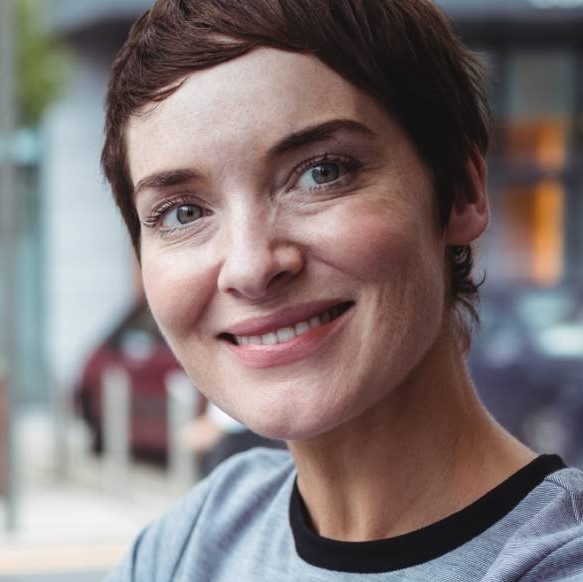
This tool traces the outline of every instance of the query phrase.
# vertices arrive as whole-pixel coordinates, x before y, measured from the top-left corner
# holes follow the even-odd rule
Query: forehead
[[[211,68],[192,73],[177,91],[162,102],[145,107],[130,119],[126,136],[131,176],[134,183],[147,173],[192,161],[192,156],[215,155],[217,147],[226,155],[247,154],[251,151],[259,153],[286,135],[334,118],[353,119],[374,128],[391,125],[386,113],[371,97],[348,82],[313,56],[265,48],[260,48],[235,59]]]

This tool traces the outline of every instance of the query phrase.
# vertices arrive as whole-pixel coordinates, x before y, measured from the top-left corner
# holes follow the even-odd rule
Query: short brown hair
[[[401,125],[432,173],[440,228],[447,226],[454,202],[463,196],[472,201],[476,195],[468,162],[478,152],[485,154],[489,140],[489,111],[482,68],[476,59],[455,36],[446,17],[429,0],[157,0],[152,8],[138,19],[114,63],[106,101],[105,143],[102,156],[103,168],[129,231],[134,247],[139,256],[140,225],[132,198],[133,189],[127,165],[125,133],[129,117],[147,104],[165,99],[177,89],[189,73],[230,60],[261,46],[314,55],[341,76],[376,99]],[[472,251],[469,245],[449,247],[452,301],[466,308],[473,324],[479,323],[474,302],[479,288],[472,278]]]

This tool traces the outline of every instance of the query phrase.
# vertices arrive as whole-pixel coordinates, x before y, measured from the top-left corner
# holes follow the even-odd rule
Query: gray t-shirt
[[[164,517],[144,530],[127,556],[107,577],[107,582],[386,582],[393,581],[416,582],[509,582],[519,580],[525,582],[583,581],[583,471],[565,467],[558,456],[542,455],[470,506],[436,523],[409,534],[372,542],[339,542],[320,537],[311,529],[309,517],[296,485],[296,470],[288,451],[256,449],[227,460],[171,509]]]

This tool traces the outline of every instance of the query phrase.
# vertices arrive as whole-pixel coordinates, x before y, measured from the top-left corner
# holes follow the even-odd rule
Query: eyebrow
[[[308,127],[291,134],[270,148],[269,155],[275,157],[309,144],[327,140],[333,137],[338,133],[343,131],[345,132],[356,133],[368,138],[379,137],[376,133],[365,124],[349,119],[335,119]]]
[[[287,136],[268,149],[268,157],[277,157],[310,144],[328,140],[341,132],[355,133],[368,138],[379,137],[374,131],[364,124],[350,119],[334,119],[329,121],[304,128]],[[146,177],[139,181],[133,189],[133,194],[134,201],[140,192],[149,189],[162,189],[185,184],[193,180],[201,178],[202,173],[193,168],[185,168],[159,172]]]
[[[139,181],[133,189],[133,196],[134,200],[141,191],[149,189],[162,189],[185,184],[195,179],[200,178],[201,173],[194,169],[177,169],[175,170],[163,171],[146,177]]]

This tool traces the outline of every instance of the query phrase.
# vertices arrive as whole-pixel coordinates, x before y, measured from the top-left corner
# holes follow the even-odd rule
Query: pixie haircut
[[[113,65],[106,101],[105,143],[102,155],[103,167],[139,258],[140,226],[133,199],[133,186],[128,168],[125,135],[129,118],[147,105],[164,100],[179,88],[190,73],[236,58],[258,47],[268,47],[313,55],[345,79],[374,98],[404,130],[432,175],[436,204],[436,218],[442,230],[447,225],[454,204],[463,199],[473,201],[476,196],[470,160],[477,155],[486,153],[489,139],[489,111],[482,68],[477,60],[455,36],[446,17],[429,0],[157,0],[153,7],[137,20]],[[456,310],[460,323],[469,315],[460,328],[465,339],[469,341],[468,323],[478,324],[478,316],[474,306],[479,287],[472,278],[472,249],[468,246],[449,246],[450,299]]]

